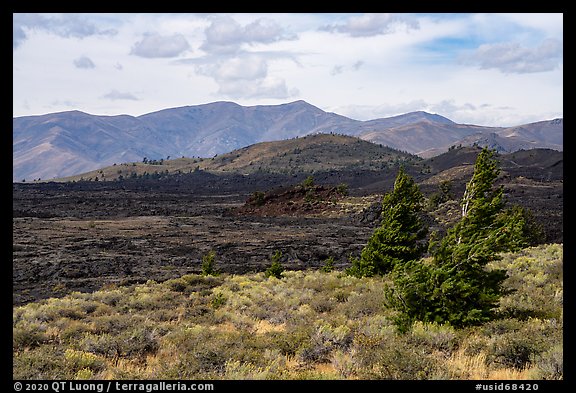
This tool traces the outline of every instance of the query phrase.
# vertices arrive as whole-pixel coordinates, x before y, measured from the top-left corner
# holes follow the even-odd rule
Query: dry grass
[[[501,318],[482,326],[460,329],[432,324],[416,323],[408,333],[399,334],[392,322],[396,312],[385,307],[383,297],[388,282],[386,277],[357,279],[338,272],[325,273],[318,271],[286,271],[283,279],[265,278],[263,273],[206,277],[192,274],[164,282],[105,289],[91,294],[73,293],[61,299],[50,299],[13,309],[13,375],[15,379],[409,379],[453,379],[496,380],[563,379],[562,320],[562,245],[548,245],[506,255],[497,265],[509,271],[508,285],[517,291],[502,299]]]
[[[449,375],[452,375],[454,379],[477,380],[527,380],[532,379],[533,370],[526,368],[519,370],[512,368],[496,367],[492,367],[488,365],[487,357],[486,353],[482,352],[474,355],[467,355],[465,347],[453,353],[445,362]]]

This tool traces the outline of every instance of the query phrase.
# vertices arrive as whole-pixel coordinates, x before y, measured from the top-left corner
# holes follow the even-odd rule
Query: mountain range
[[[40,179],[46,180],[75,175],[118,163],[140,162],[145,158],[154,160],[172,157],[212,157],[261,142],[282,140],[320,133],[330,133],[354,136],[367,141],[427,158],[440,154],[457,145],[467,146],[472,145],[488,146],[502,152],[511,152],[523,149],[542,148],[563,151],[563,119],[548,120],[511,127],[490,127],[456,123],[440,115],[419,111],[392,117],[361,121],[324,111],[304,101],[277,105],[242,106],[232,102],[220,102],[166,109],[135,117],[127,115],[107,116],[93,115],[78,111],[71,111],[13,118],[13,181]]]

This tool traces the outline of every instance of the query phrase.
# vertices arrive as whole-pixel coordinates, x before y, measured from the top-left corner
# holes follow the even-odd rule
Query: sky
[[[420,110],[438,114],[460,123],[494,126],[510,126],[563,117],[563,13],[486,14],[342,14],[338,13],[284,14],[181,14],[142,13],[102,14],[32,14],[14,13],[13,18],[13,117],[77,110],[96,115],[140,115],[163,109],[221,101],[232,101],[244,106],[280,104],[303,100],[323,110],[359,120],[382,118]]]

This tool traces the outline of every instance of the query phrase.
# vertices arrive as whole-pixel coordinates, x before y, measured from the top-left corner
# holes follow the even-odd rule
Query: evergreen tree
[[[526,245],[526,221],[521,210],[504,210],[503,187],[493,187],[500,171],[493,152],[485,147],[477,157],[472,178],[467,184],[462,201],[462,214],[460,220],[438,244],[431,245],[434,259],[432,264],[427,265],[420,262],[416,262],[403,266],[397,266],[393,274],[394,288],[388,295],[388,299],[393,306],[402,312],[398,321],[401,328],[405,329],[414,319],[428,322],[449,323],[455,326],[464,326],[481,324],[494,318],[495,310],[500,298],[505,292],[502,284],[507,276],[504,270],[487,270],[486,265],[490,262],[499,259],[498,252],[519,249]]]
[[[329,257],[324,261],[324,265],[321,267],[321,271],[327,273],[329,273],[333,271],[334,269],[334,262],[335,262],[333,257]]]
[[[425,250],[426,245],[420,242],[425,236],[427,231],[423,226],[418,216],[418,212],[422,209],[423,196],[412,178],[401,167],[395,181],[393,190],[383,197],[382,208],[382,221],[380,226],[376,229],[363,250],[359,259],[352,259],[352,266],[346,270],[348,274],[359,277],[387,274],[397,264],[420,258]]]
[[[279,279],[283,278],[283,271],[285,270],[280,261],[282,254],[278,249],[272,257],[271,265],[266,269],[265,274],[266,277],[275,277]]]
[[[213,275],[211,276],[216,276],[220,274],[220,273],[215,267],[215,256],[216,256],[215,252],[211,250],[210,252],[202,257],[202,263],[201,267],[202,271],[202,275],[206,276]]]

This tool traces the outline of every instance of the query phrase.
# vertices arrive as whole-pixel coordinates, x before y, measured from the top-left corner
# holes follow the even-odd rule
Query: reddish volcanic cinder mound
[[[334,207],[338,201],[342,200],[347,194],[347,185],[334,186],[314,185],[309,186],[297,185],[293,187],[277,189],[266,192],[255,191],[247,200],[244,205],[236,209],[235,213],[241,215],[274,216],[292,216],[313,215]]]

